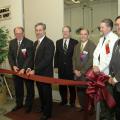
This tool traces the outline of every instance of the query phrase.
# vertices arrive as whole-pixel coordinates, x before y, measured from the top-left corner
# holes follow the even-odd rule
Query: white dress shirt
[[[118,36],[114,33],[112,31],[105,36],[106,38],[103,44],[104,36],[100,38],[99,42],[93,54],[93,66],[98,66],[101,72],[103,72],[108,75],[109,73],[109,65],[112,55],[113,48],[115,43],[118,39]],[[106,44],[109,44],[109,49],[110,51],[107,55],[106,50]],[[98,58],[100,54],[100,61]]]
[[[45,34],[42,38],[38,39],[38,43],[40,44],[44,38],[45,36]]]

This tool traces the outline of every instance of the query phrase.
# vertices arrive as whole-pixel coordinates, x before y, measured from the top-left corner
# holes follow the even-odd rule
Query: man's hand
[[[74,75],[75,73],[76,77],[80,77],[81,75],[80,71],[76,70],[74,70]]]
[[[29,75],[32,70],[31,68],[27,68],[26,73],[27,76],[29,76]]]
[[[110,77],[112,78],[109,78],[108,83],[114,86],[118,81],[114,78]]]
[[[33,71],[32,69],[29,73],[28,71],[28,75],[34,75],[35,73],[34,69]]]
[[[13,70],[16,72],[20,71],[18,70],[20,69],[16,66],[13,66]]]
[[[93,70],[95,73],[99,73],[100,71],[99,67],[97,66],[93,66]]]
[[[19,75],[23,75],[25,73],[25,69],[21,69],[18,73]]]
[[[56,73],[58,73],[58,68],[55,68],[54,71]]]

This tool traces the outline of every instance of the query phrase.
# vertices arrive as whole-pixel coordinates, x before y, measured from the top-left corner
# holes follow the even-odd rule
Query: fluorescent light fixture
[[[72,0],[72,2],[77,4],[80,3],[80,0]]]

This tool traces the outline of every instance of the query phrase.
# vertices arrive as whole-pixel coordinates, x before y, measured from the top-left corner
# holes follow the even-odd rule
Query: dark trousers
[[[52,88],[50,84],[40,83],[41,82],[36,82],[36,83],[38,90],[40,98],[41,105],[41,109],[42,109],[44,115],[50,117],[51,117],[52,111]]]
[[[85,108],[86,100],[87,99],[86,96],[86,87],[82,86],[83,87],[77,87],[77,94],[79,102],[81,107]]]
[[[115,114],[115,116],[116,120],[120,120],[120,92],[117,91],[115,87],[114,90],[114,92],[113,92],[116,103]]]
[[[59,90],[62,102],[63,103],[67,104],[68,100],[68,88],[69,90],[70,96],[70,100],[69,101],[71,105],[74,105],[75,104],[76,94],[75,86],[67,86],[59,85]]]
[[[70,97],[69,101],[70,105],[74,105],[75,104],[76,96],[76,91],[75,86],[67,86],[59,85],[59,90],[61,98],[61,102],[64,104],[67,104],[68,100],[68,89],[69,91]],[[66,74],[68,73],[66,69],[65,69],[63,73],[59,73],[59,78],[64,79],[73,80],[74,78],[74,74],[72,73]]]
[[[115,109],[114,108],[110,109],[107,105],[105,101],[101,101],[100,104],[101,111],[100,116],[100,120],[114,120],[114,115]],[[108,90],[111,94],[112,96],[113,94],[113,89],[112,85],[107,84],[106,86]]]
[[[32,107],[34,98],[34,81],[28,80],[26,80],[18,76],[13,76],[15,89],[16,103],[17,106],[22,106],[23,105],[24,95],[24,82],[26,87],[27,93],[27,95],[25,101],[25,106],[28,107]]]

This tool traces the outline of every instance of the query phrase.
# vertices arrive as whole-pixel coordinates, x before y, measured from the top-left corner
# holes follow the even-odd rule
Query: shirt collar
[[[41,43],[45,36],[45,34],[43,37],[38,39],[39,42]]]
[[[23,40],[18,40],[16,41],[21,43],[19,44],[21,44]]]

